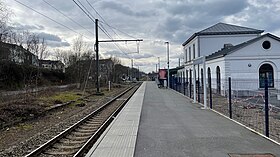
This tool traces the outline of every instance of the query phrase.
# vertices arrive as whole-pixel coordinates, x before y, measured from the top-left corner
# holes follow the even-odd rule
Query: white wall
[[[230,64],[230,74],[233,79],[237,78],[245,80],[252,80],[251,82],[247,82],[247,83],[243,85],[238,85],[243,89],[250,89],[257,90],[259,87],[259,70],[260,66],[266,63],[270,64],[273,67],[274,71],[275,88],[279,89],[280,87],[279,81],[280,79],[280,42],[268,37],[266,37],[262,39],[230,54],[226,57],[226,61],[227,59],[229,66]],[[267,50],[262,48],[262,43],[266,40],[271,42],[271,48]]]
[[[191,60],[193,60],[194,56],[193,55],[193,46],[195,43],[195,56],[198,57],[198,37],[195,37],[194,39],[190,41],[187,45],[185,45],[183,49],[184,49],[184,55],[185,53],[184,57],[186,63],[187,62]],[[189,46],[191,49],[191,55],[189,59],[189,56]]]
[[[200,36],[200,55],[203,56],[207,56],[219,50],[224,47],[224,44],[226,44],[230,43],[234,45],[236,45],[254,38],[258,36],[259,35],[253,34],[245,34],[243,35],[224,35]]]
[[[261,39],[236,51],[221,58],[213,59],[215,60],[206,61],[206,68],[207,70],[209,66],[211,70],[212,88],[217,89],[216,78],[216,67],[219,66],[221,73],[221,90],[223,91],[228,88],[228,77],[232,77],[232,88],[240,90],[259,90],[259,70],[260,66],[267,63],[273,66],[274,72],[274,86],[276,89],[280,89],[280,42],[272,38],[268,37],[265,37]],[[210,54],[219,50],[223,45],[227,43],[231,43],[235,45],[251,39],[258,35],[249,35],[239,36],[235,36],[227,37],[228,36],[213,37],[201,38],[200,41],[201,46],[200,51],[201,55],[206,55],[202,52],[207,52]],[[262,47],[262,43],[267,40],[271,42],[271,48],[267,50]],[[193,66],[189,63],[185,64],[185,70],[193,70]],[[184,47],[192,46],[193,42],[194,43],[198,44],[198,39],[196,38],[191,42]],[[199,73],[200,76],[200,70],[196,72],[196,79]],[[208,80],[208,71],[206,70],[206,76]],[[200,65],[200,69],[203,67]],[[198,51],[196,49],[196,54]],[[188,75],[189,78],[189,72]]]
[[[226,62],[225,63],[225,58],[219,58],[214,60],[208,61],[206,61],[206,77],[208,80],[208,69],[210,66],[211,74],[211,79],[212,87],[213,89],[217,89],[217,83],[216,79],[217,79],[216,75],[217,71],[216,70],[218,65],[220,69],[221,81],[221,90],[224,90],[227,86],[226,82],[227,80],[226,81],[227,78],[225,70],[225,66]]]

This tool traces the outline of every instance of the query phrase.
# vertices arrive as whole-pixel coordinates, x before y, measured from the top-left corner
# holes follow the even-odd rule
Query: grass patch
[[[28,124],[19,124],[17,127],[22,130],[30,130],[34,127],[32,125]]]
[[[80,94],[76,92],[63,92],[65,93],[61,93],[48,97],[43,97],[42,100],[52,104],[57,103],[59,102],[64,103],[71,101],[74,101],[80,98],[81,98],[81,94]]]

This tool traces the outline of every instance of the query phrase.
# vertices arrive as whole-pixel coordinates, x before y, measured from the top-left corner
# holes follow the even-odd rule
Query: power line
[[[78,0],[77,1],[77,2],[74,0],[73,1],[86,15],[90,18],[93,23],[95,23],[95,19],[94,21],[95,18],[83,4]],[[106,29],[103,27],[98,26],[103,33],[110,38],[112,38]]]
[[[88,3],[88,4],[95,12],[103,21],[103,23],[107,23],[105,24],[109,25],[106,21],[98,12],[89,2],[88,0],[85,1]],[[114,33],[114,34],[120,38],[116,32],[112,29],[111,29]]]
[[[95,20],[82,8],[75,0],[71,0],[84,12],[93,23],[95,23]]]
[[[121,30],[117,28],[105,23],[106,22],[101,21],[99,21],[103,23],[109,27],[113,29],[117,30],[122,33],[127,35],[128,36],[135,39],[138,39],[136,38]]]
[[[107,25],[108,26],[110,26],[106,21],[98,12],[89,2],[88,0],[85,1],[88,3],[88,4],[95,12],[103,21],[100,21],[103,23]],[[108,34],[110,33],[107,31],[106,30],[104,26],[102,25],[104,24],[100,24],[100,26],[105,30],[103,31],[104,30],[102,30],[105,34],[107,33]],[[121,39],[121,37],[110,27],[109,27],[116,36]],[[130,51],[127,45],[126,44],[127,49],[126,47],[126,51]],[[135,37],[130,36],[133,38]],[[111,38],[112,40],[112,37],[108,37]],[[104,31],[106,31],[106,33],[105,32]],[[122,49],[121,51],[123,51]],[[119,46],[118,47],[119,49]],[[127,53],[126,54],[127,56]]]
[[[57,24],[62,26],[68,29],[73,32],[83,36],[84,35],[78,32],[63,24],[57,21],[42,13],[23,3],[18,1],[19,0],[14,0],[14,1],[27,8],[41,15],[42,16],[43,16],[48,19],[56,23]]]
[[[61,14],[65,17],[69,19],[69,20],[73,22],[84,29],[90,33],[90,34],[95,35],[94,33],[93,33],[83,26],[68,16],[52,5],[48,2],[44,0],[41,0],[51,7]]]
[[[105,24],[109,27],[110,27],[113,32],[118,36],[118,35],[113,29],[117,30],[124,34],[125,34],[130,37],[136,39],[138,39],[130,35],[129,34],[122,31],[114,27],[109,25],[106,21],[98,12],[90,3],[88,0],[85,1],[89,4],[89,5],[95,12],[103,21],[99,21]]]
[[[90,19],[94,24],[95,22],[94,17],[82,3],[78,0],[77,1],[77,2],[74,0],[72,0]],[[113,39],[112,37],[107,30],[103,27],[98,26],[103,33],[108,37],[111,39]],[[130,58],[130,56],[128,56],[128,54],[123,51],[116,43],[113,43],[120,51]]]

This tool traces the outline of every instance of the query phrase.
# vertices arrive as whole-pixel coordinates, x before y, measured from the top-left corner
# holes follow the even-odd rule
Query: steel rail
[[[74,124],[45,143],[25,156],[26,157],[33,157],[37,156],[42,153],[47,149],[66,136],[70,134],[70,133],[92,117],[96,115],[105,108],[122,96],[131,90],[138,85],[136,85],[129,88],[106,103],[100,107],[83,118],[79,121]],[[114,111],[101,126],[93,135],[82,147],[82,148],[78,150],[78,152],[73,156],[79,156],[84,153],[90,145],[91,144],[97,140],[98,138],[112,121],[113,121],[113,119],[116,115],[123,107],[133,94],[131,94],[118,108],[115,112]],[[140,86],[133,92],[134,93]]]

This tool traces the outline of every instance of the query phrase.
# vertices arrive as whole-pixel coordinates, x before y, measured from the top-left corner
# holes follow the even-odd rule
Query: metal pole
[[[199,73],[200,75],[199,68],[199,63],[198,65],[198,79],[197,84],[198,88],[197,86],[198,91],[197,89],[198,102],[200,102],[200,82]]]
[[[140,74],[139,65],[138,68],[138,81],[140,81]]]
[[[97,83],[96,81],[97,88],[96,86],[97,91],[95,92],[99,93],[100,92],[99,90],[100,86],[99,81],[99,49],[98,34],[98,19],[95,19],[96,38],[96,79]]]
[[[156,68],[155,72],[157,73],[157,65],[156,63]]]
[[[133,79],[133,59],[131,59],[131,82]]]
[[[212,88],[211,77],[211,73],[208,79],[209,79],[209,88],[210,102],[210,107],[212,110]]]
[[[183,91],[184,95],[186,95],[185,84],[185,70],[183,73]]]
[[[231,95],[231,77],[228,78],[229,84],[229,116],[231,120],[232,118],[232,108]]]
[[[205,61],[206,63],[205,58],[204,56],[203,61],[203,81],[204,95],[204,107],[206,110],[207,106],[207,94],[206,79],[206,65]]]
[[[167,45],[167,65],[168,67],[167,76],[168,74],[167,79],[168,79],[167,82],[167,86],[169,89],[169,83],[170,85],[169,81],[170,77],[169,79],[169,42],[165,42]]]
[[[268,81],[266,77],[265,82],[265,136],[269,137],[269,114],[268,99]]]
[[[192,90],[192,72],[190,68],[190,72],[189,83],[189,96],[191,99],[191,92],[192,94],[191,88]]]
[[[194,88],[193,86],[194,98],[194,103],[196,103],[196,74],[195,65],[193,65],[193,84]]]
[[[158,57],[158,69],[160,69],[160,57]]]

